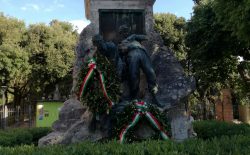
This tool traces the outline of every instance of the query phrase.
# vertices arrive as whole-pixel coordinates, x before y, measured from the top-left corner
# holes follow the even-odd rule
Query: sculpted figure
[[[157,104],[155,105],[160,106],[155,96],[158,90],[158,86],[156,82],[156,76],[149,56],[146,49],[142,46],[141,42],[147,40],[147,37],[144,35],[137,35],[135,34],[128,36],[129,32],[128,28],[125,26],[121,26],[119,30],[120,35],[122,41],[117,45],[110,41],[104,41],[102,36],[98,35],[93,37],[93,44],[97,47],[98,51],[112,61],[113,61],[116,66],[118,75],[120,76],[123,86],[124,90],[120,102],[129,101],[133,100],[138,99],[139,88],[140,80],[140,71],[141,69],[146,76],[149,90],[152,95],[153,101],[152,103]]]

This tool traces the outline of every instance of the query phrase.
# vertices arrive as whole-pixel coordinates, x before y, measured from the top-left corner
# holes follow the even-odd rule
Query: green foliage
[[[238,66],[238,71],[242,79],[241,81],[237,81],[238,86],[237,84],[234,89],[235,89],[237,93],[237,97],[242,99],[238,102],[241,102],[241,104],[249,104],[250,96],[249,90],[250,90],[250,55],[250,36],[249,38],[250,31],[249,29],[250,25],[249,21],[250,15],[249,11],[250,9],[250,0],[243,0],[239,1],[229,0],[215,0],[213,3],[213,9],[216,15],[217,21],[222,25],[224,30],[227,31],[231,35],[237,38],[237,42],[241,46],[231,54],[236,55],[243,57],[243,62],[241,62]]]
[[[24,85],[28,78],[30,73],[31,73],[31,66],[29,63],[29,56],[27,51],[23,48],[22,44],[23,38],[25,31],[25,26],[24,22],[18,20],[13,18],[2,16],[4,15],[0,14],[0,79],[0,83],[5,85],[7,84],[10,86],[19,86],[20,88]]]
[[[65,146],[60,145],[45,147],[40,148],[32,146],[23,146],[12,148],[0,148],[0,154],[7,155],[44,155],[42,154],[51,155],[56,155],[59,153],[65,155],[71,154],[74,155],[83,154],[90,155],[161,155],[166,154],[181,155],[186,155],[190,154],[195,155],[203,155],[212,154],[210,155],[219,154],[225,154],[244,155],[249,154],[250,137],[244,136],[234,136],[230,137],[223,137],[219,139],[215,138],[208,141],[204,141],[199,139],[194,139],[188,140],[182,143],[179,143],[171,141],[146,141],[141,143],[125,144],[120,144],[116,142],[102,143],[90,143],[88,142],[84,143]]]
[[[30,55],[30,62],[32,65],[32,79],[33,84],[37,84],[36,90],[37,89],[43,90],[44,86],[50,84],[51,82],[55,82],[64,77],[68,74],[71,69],[73,65],[74,57],[74,51],[77,38],[77,34],[72,30],[72,26],[69,23],[60,22],[56,21],[52,21],[50,27],[42,24],[35,25],[31,25],[28,30],[27,35],[26,44],[27,44],[26,48]],[[71,29],[64,27],[71,27]]]
[[[219,138],[223,136],[229,136],[229,137],[237,135],[241,135],[250,137],[250,125],[246,124],[236,124],[224,122],[214,121],[196,121],[198,122],[194,122],[193,125],[194,129],[198,136],[198,138],[205,139]]]
[[[246,42],[250,47],[250,38],[249,33],[250,35],[250,28],[249,30],[250,25],[249,21],[250,15],[249,11],[250,9],[250,0],[237,0],[239,1],[231,0],[215,0],[214,2],[214,6],[217,17],[222,24],[225,29],[231,31],[231,34],[238,37],[237,38],[241,41]],[[249,49],[247,54],[249,59],[250,57]]]
[[[207,101],[212,102],[211,97],[215,91],[219,92],[222,88],[231,88],[236,96],[238,103],[242,102],[243,99],[247,97],[250,89],[249,80],[249,71],[245,65],[240,65],[243,63],[250,63],[245,60],[243,62],[239,62],[239,56],[245,56],[243,53],[249,52],[248,48],[245,43],[239,40],[236,36],[232,35],[232,30],[226,29],[224,28],[224,24],[218,18],[216,10],[214,7],[216,0],[213,1],[209,0],[201,0],[198,5],[195,6],[192,18],[187,24],[187,28],[186,45],[190,48],[189,53],[189,58],[191,63],[192,69],[192,74],[196,77],[197,90],[197,94],[193,94],[199,101],[200,104],[201,102],[204,110]],[[219,96],[218,92],[216,96]]]
[[[88,106],[92,112],[101,114],[107,112],[108,106],[109,105],[108,101],[104,96],[99,79],[99,73],[95,72],[93,77],[90,80],[87,87],[86,92],[81,98],[82,102]],[[103,75],[105,80],[105,84],[107,92],[110,98],[114,103],[118,102],[120,93],[120,85],[118,77],[114,66],[108,59],[101,55],[101,54],[97,53],[95,57],[96,61],[97,68],[101,71]],[[89,68],[88,69],[87,64],[84,64],[86,65],[82,67],[82,70],[79,76],[78,83],[78,90],[80,90],[80,86],[88,72]]]
[[[187,59],[186,58],[186,56],[187,48],[185,44],[185,36],[187,32],[186,32],[185,28],[186,22],[184,18],[182,17],[177,17],[176,15],[167,13],[162,13],[160,14],[156,14],[154,15],[155,23],[154,28],[155,26],[156,31],[158,31],[163,39],[164,40],[164,44],[175,52],[175,54],[179,60]]]
[[[74,49],[78,35],[73,29],[71,24],[54,20],[49,26],[42,24],[30,25],[28,29],[23,22],[11,17],[7,17],[0,13],[0,85],[8,85],[8,93],[14,94],[14,104],[20,104],[22,98],[26,98],[28,93],[33,96],[38,93],[42,94],[46,86],[56,83],[64,78],[72,69],[74,58]]]
[[[30,144],[29,142],[33,141],[32,140],[32,135],[27,131],[22,130],[16,131],[18,130],[14,130],[12,131],[7,131],[9,132],[3,131],[1,131],[1,137],[0,142],[1,146],[12,146],[26,144]]]
[[[222,30],[222,26],[216,21],[216,17],[213,11],[212,6],[210,3],[207,4],[196,6],[194,10],[194,15],[188,25],[187,44],[190,49],[190,57],[192,64],[195,77],[202,82],[197,84],[205,83],[203,84],[208,85],[219,82],[225,85],[232,80],[233,73],[237,72],[237,58],[231,55],[231,51],[235,49],[234,45],[235,39],[230,36],[227,31]]]
[[[49,128],[33,128],[29,129],[16,129],[4,130],[0,130],[0,146],[5,146],[5,147],[9,146],[9,147],[13,146],[22,145],[28,145],[32,144],[37,145],[39,139],[48,134],[52,130]]]
[[[198,139],[190,139],[183,142],[179,143],[172,141],[154,141],[150,140],[139,143],[123,144],[119,144],[118,142],[114,141],[106,143],[92,143],[88,142],[76,144],[66,145],[68,146],[61,145],[57,145],[45,147],[35,147],[34,145],[28,146],[26,145],[13,147],[0,147],[0,154],[7,155],[39,155],[43,154],[52,155],[56,155],[60,152],[62,154],[92,154],[101,155],[105,154],[110,155],[125,155],[158,154],[178,154],[182,155],[187,154],[199,155],[216,154],[238,154],[240,155],[249,154],[250,146],[250,126],[245,124],[240,125],[222,122],[210,121],[203,121],[199,122],[195,122],[194,125],[195,130],[198,134]],[[5,145],[0,146],[14,146],[15,141],[15,135],[19,130],[21,135],[26,135],[25,131],[33,134],[33,140],[36,134],[38,139],[46,134],[52,129],[46,128],[22,129],[7,131],[0,131],[0,139],[1,143],[5,141]],[[7,143],[12,136],[11,142]],[[27,143],[20,142],[26,144],[32,144],[25,142]],[[9,136],[9,139],[5,138]],[[203,140],[208,139],[210,140]]]
[[[32,135],[32,144],[36,145],[38,144],[38,140],[43,137],[50,133],[52,130],[51,128],[47,127],[42,127],[38,128],[32,128],[28,129],[29,133]]]

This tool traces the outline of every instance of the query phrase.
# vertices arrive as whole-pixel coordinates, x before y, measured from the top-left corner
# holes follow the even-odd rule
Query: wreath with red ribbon
[[[87,67],[83,67],[79,80],[79,88],[78,99],[84,102],[90,109],[94,113],[98,114],[106,112],[111,110],[114,103],[113,101],[117,101],[119,97],[119,91],[120,87],[118,78],[117,78],[115,70],[111,63],[108,60],[101,56],[97,56],[97,61],[93,58],[88,61]],[[159,134],[162,139],[166,140],[170,138],[170,136],[168,133],[170,129],[170,126],[165,116],[155,107],[143,101],[133,101],[125,108],[123,114],[115,114],[116,123],[113,130],[115,135],[120,138],[119,139],[122,144],[126,141],[130,141],[137,140],[133,138],[133,129],[141,119],[146,119]],[[105,81],[104,76],[106,79]],[[107,86],[108,84],[108,90]]]

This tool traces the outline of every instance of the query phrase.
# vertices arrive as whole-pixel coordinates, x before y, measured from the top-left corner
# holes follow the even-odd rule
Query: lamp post
[[[6,121],[5,106],[5,93],[7,89],[7,86],[1,86],[2,94],[2,117],[3,115],[2,120],[2,128],[5,129],[6,125]]]

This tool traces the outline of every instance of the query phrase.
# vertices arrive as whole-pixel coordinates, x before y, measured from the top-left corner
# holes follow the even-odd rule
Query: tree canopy
[[[187,29],[186,44],[190,51],[190,58],[192,66],[192,74],[196,77],[197,83],[197,89],[200,99],[203,100],[214,92],[210,90],[219,90],[223,88],[231,88],[234,94],[237,96],[238,102],[242,102],[245,98],[249,98],[249,67],[248,54],[249,50],[248,46],[244,40],[239,39],[237,35],[234,35],[237,29],[229,29],[225,27],[225,23],[219,18],[221,18],[216,7],[218,0],[200,0],[194,8],[193,16],[187,24]],[[240,21],[235,19],[235,23]],[[223,9],[228,6],[224,5]],[[239,57],[243,57],[242,61]],[[226,15],[223,17],[227,19]],[[230,12],[228,9],[226,12]]]
[[[1,13],[0,20],[0,74],[1,84],[9,87],[8,91],[14,95],[14,102],[17,103],[28,94],[42,93],[46,86],[59,80],[65,77],[72,69],[74,58],[74,50],[78,35],[73,29],[71,24],[66,22],[62,22],[55,20],[50,23],[50,25],[40,24],[31,25],[27,28],[23,22],[11,17],[6,17]]]
[[[156,14],[154,15],[155,23],[154,28],[159,32],[162,37],[164,41],[164,44],[175,52],[175,54],[179,60],[187,59],[186,58],[186,52],[185,38],[186,32],[185,28],[186,22],[185,18],[181,17],[177,17],[176,15],[168,13],[159,13],[161,14]]]
[[[250,24],[249,20],[250,18],[250,12],[249,14],[250,8],[250,0],[214,0],[213,7],[215,11],[216,15],[216,16],[219,21],[223,26],[223,28],[229,31],[231,31],[231,34],[237,37],[239,41],[245,42],[248,46],[250,46],[250,28],[249,30]],[[249,47],[248,49],[248,57],[249,59],[250,52]]]

